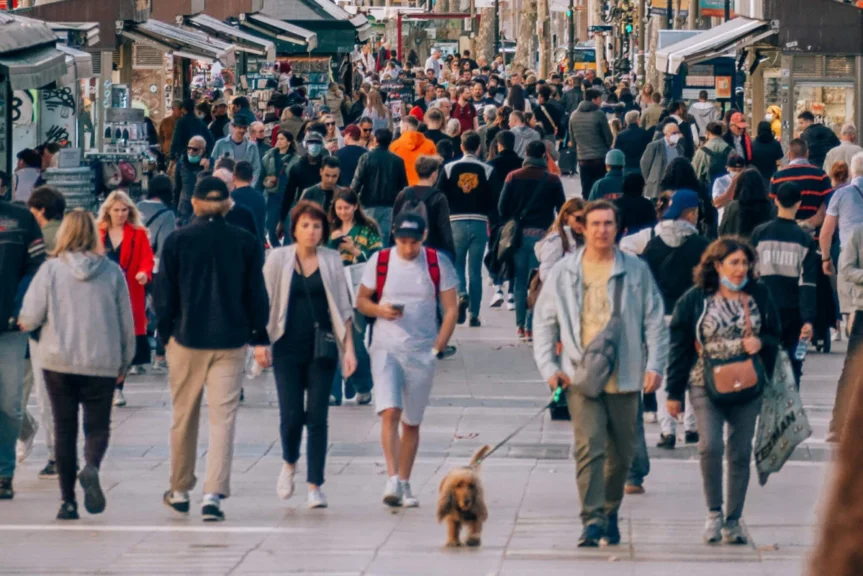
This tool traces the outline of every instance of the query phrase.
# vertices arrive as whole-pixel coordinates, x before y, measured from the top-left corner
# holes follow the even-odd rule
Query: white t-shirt
[[[372,348],[425,351],[432,348],[438,333],[437,306],[434,284],[429,273],[424,249],[413,261],[406,261],[399,257],[397,250],[394,246],[391,250],[386,281],[382,294],[381,303],[404,304],[404,315],[398,319],[391,321],[380,318],[376,320],[373,330]],[[439,265],[441,276],[439,288],[440,292],[456,288],[458,281],[454,267],[448,258],[439,253]],[[377,271],[378,253],[374,254],[366,265],[361,282],[363,286],[375,290],[377,281]]]
[[[714,201],[720,196],[726,193],[732,181],[732,175],[728,174],[725,174],[714,181],[712,192],[712,197]],[[718,208],[718,224],[721,224],[725,208]]]

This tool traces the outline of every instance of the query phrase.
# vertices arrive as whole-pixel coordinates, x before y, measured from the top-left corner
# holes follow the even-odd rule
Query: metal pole
[[[569,7],[569,20],[568,24],[569,28],[569,52],[568,57],[569,59],[570,71],[575,72],[575,44],[576,40],[575,23],[575,0],[570,0]]]
[[[494,0],[494,47],[495,57],[501,53],[500,36],[500,26],[499,13],[500,7],[499,0]]]
[[[673,7],[672,0],[666,0],[666,25],[665,29],[669,30],[673,29]]]
[[[645,76],[646,72],[645,65],[646,37],[645,12],[645,2],[648,0],[638,0],[637,10],[638,40],[637,72],[639,81],[643,84],[645,81]]]
[[[694,1],[690,1],[689,5],[689,9],[688,24],[687,29],[692,30],[698,30],[698,21],[700,18],[700,0],[696,0]]]
[[[724,19],[727,23],[731,18],[731,0],[725,0],[725,4],[724,9],[725,10]]]

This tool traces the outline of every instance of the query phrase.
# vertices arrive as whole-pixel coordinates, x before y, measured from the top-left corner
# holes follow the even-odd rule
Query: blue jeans
[[[367,393],[371,391],[373,386],[369,354],[364,342],[365,330],[365,322],[362,321],[362,331],[358,331],[356,327],[351,328],[357,361],[357,367],[355,373],[349,378],[344,381],[344,398],[351,398],[357,393]],[[337,363],[332,386],[331,394],[340,404],[343,398],[342,389],[342,369],[341,362]],[[360,316],[355,313],[355,319]]]
[[[520,246],[514,256],[514,294],[516,309],[516,323],[518,328],[532,329],[532,314],[528,314],[527,303],[528,281],[531,270],[538,268],[539,263],[534,251],[534,247],[541,237],[533,235],[524,235]]]
[[[393,220],[393,207],[386,207],[376,206],[374,207],[364,207],[365,213],[376,221],[380,229],[381,236],[383,247],[386,248],[390,246],[390,242]]]
[[[479,317],[482,295],[482,273],[483,259],[489,238],[488,233],[487,222],[480,220],[460,220],[451,222],[456,253],[455,258],[455,265],[458,277],[459,285],[458,291],[460,296],[467,294],[469,298],[470,317]],[[469,275],[469,287],[466,278],[466,271],[468,260],[470,267],[467,271]]]
[[[23,409],[22,403],[23,383],[27,362],[25,355],[27,344],[27,334],[15,331],[0,332],[0,382],[0,477],[13,477],[16,464],[16,444],[22,423]]]
[[[626,484],[636,486],[642,486],[644,479],[650,472],[650,463],[647,451],[644,429],[643,415],[644,411],[644,404],[642,395],[640,395],[639,402],[635,441],[636,445],[634,458],[628,474]]]
[[[280,241],[276,233],[276,228],[279,220],[280,210],[284,192],[283,191],[272,194],[266,194],[266,232],[271,247],[275,248],[281,245]],[[289,226],[285,228],[289,231]]]

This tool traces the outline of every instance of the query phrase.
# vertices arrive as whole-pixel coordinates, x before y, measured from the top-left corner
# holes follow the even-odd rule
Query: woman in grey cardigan
[[[357,364],[351,333],[353,310],[340,252],[321,247],[329,236],[327,216],[317,203],[300,200],[290,214],[292,245],[272,251],[264,265],[264,275],[270,302],[270,316],[267,330],[272,346],[255,347],[256,362],[263,367],[273,364],[280,409],[281,435],[284,462],[277,484],[277,493],[282,500],[293,496],[295,467],[300,453],[303,425],[307,428],[307,456],[308,508],[326,508],[328,503],[320,488],[323,483],[327,442],[329,398],[337,361],[343,362],[343,374],[346,378],[353,374]],[[329,338],[330,345],[321,345],[323,335]]]
[[[84,491],[86,510],[91,514],[101,513],[107,504],[100,486],[98,470],[108,446],[111,409],[115,385],[132,363],[136,347],[135,329],[127,284],[121,269],[104,256],[95,221],[89,212],[75,211],[66,216],[59,230],[54,258],[45,262],[34,277],[25,296],[19,318],[19,326],[39,342],[41,365],[54,414],[56,463],[63,502],[57,516],[59,520],[78,520],[75,490],[77,458],[78,404],[83,404],[85,440],[85,465],[77,477]]]

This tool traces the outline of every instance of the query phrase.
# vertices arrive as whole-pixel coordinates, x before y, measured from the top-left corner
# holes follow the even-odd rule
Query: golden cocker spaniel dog
[[[481,544],[482,525],[488,519],[488,512],[484,498],[484,493],[480,477],[478,464],[489,451],[490,447],[485,445],[474,454],[469,466],[451,470],[443,479],[440,485],[437,516],[439,522],[447,521],[447,539],[446,546],[456,547],[461,545],[460,536],[462,525],[466,527],[467,533],[466,546],[476,547]]]

